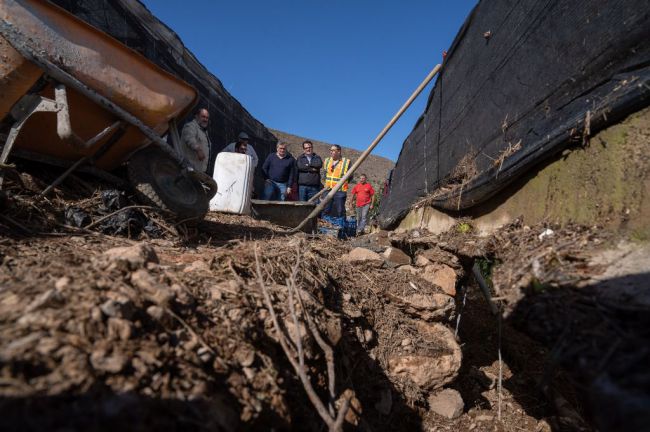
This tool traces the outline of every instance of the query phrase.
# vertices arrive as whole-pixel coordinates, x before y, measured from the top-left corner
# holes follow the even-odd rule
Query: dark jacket
[[[323,166],[323,162],[319,155],[313,154],[310,162],[304,154],[303,154],[298,157],[296,162],[298,174],[298,185],[311,186],[321,186],[321,181],[320,170]]]
[[[294,157],[287,152],[286,156],[282,159],[278,158],[277,154],[273,153],[268,156],[263,164],[262,169],[265,179],[269,179],[279,183],[287,183],[290,188],[295,181],[296,176],[295,161]]]

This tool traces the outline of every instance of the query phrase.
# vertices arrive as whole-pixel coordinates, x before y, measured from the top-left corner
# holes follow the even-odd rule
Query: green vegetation
[[[635,242],[642,243],[644,243],[650,241],[650,228],[646,228],[648,229],[641,229],[633,230],[630,234],[630,239]]]
[[[545,283],[541,282],[538,278],[533,278],[530,283],[529,285],[529,289],[531,290],[533,294],[541,294],[546,292],[552,289],[554,287],[553,286],[547,283]]]
[[[493,286],[492,277],[494,268],[501,262],[497,259],[492,259],[485,257],[481,258],[477,258],[475,262],[477,265],[481,274],[490,287],[491,289]]]

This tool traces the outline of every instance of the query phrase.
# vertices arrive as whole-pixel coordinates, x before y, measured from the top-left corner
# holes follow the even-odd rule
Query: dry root
[[[335,378],[335,361],[333,349],[326,343],[319,331],[313,319],[305,307],[300,292],[296,285],[296,278],[301,262],[300,250],[298,245],[296,260],[292,271],[286,282],[288,293],[287,300],[289,312],[295,329],[292,336],[283,332],[267,285],[264,280],[257,247],[255,249],[255,257],[257,280],[262,292],[281,346],[287,358],[295,370],[310,401],[331,432],[341,431],[345,416],[350,406],[350,399],[343,396],[343,400],[338,411],[335,404],[336,399]],[[300,330],[300,319],[307,323],[307,327],[312,336],[325,355],[327,366],[329,399],[327,407],[315,392],[305,366],[305,357]],[[295,302],[296,298],[300,307],[300,313],[296,312]]]

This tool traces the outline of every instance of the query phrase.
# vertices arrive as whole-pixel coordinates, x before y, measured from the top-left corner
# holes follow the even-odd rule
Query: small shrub
[[[473,231],[473,228],[471,224],[467,222],[459,222],[456,227],[456,230],[458,233],[465,234],[469,233]]]

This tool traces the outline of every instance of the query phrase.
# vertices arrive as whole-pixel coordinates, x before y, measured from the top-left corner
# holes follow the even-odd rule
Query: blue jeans
[[[299,201],[308,201],[315,195],[319,192],[320,188],[319,186],[301,185],[300,184],[298,190],[299,196]]]
[[[345,210],[345,204],[348,193],[339,191],[335,193],[333,198],[325,207],[322,214],[328,215],[334,217],[345,217],[346,213]]]
[[[265,181],[262,197],[263,200],[276,200],[285,201],[286,195],[287,183],[280,183],[269,179]]]

